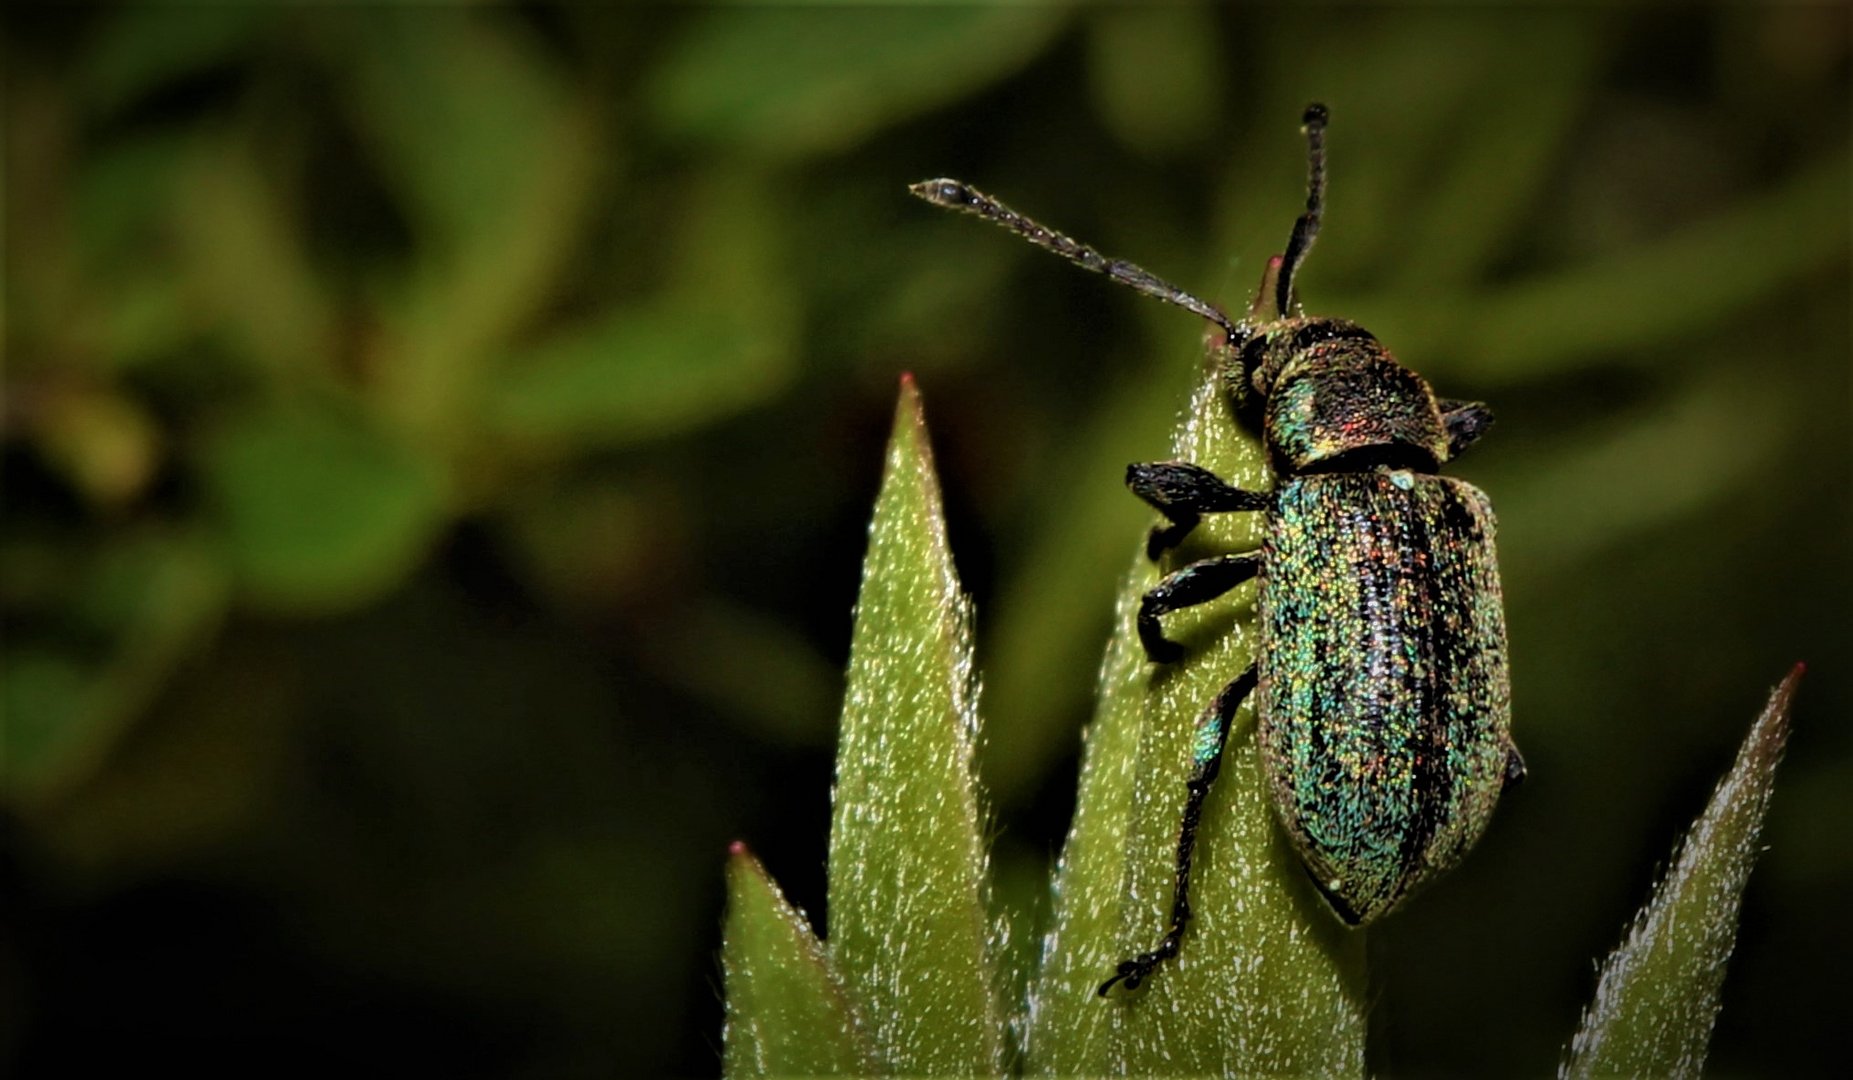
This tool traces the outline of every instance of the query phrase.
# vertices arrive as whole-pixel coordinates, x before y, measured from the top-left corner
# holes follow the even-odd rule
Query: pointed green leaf
[[[801,912],[790,905],[755,857],[741,844],[735,844],[727,868],[729,902],[724,931],[723,963],[727,1017],[723,1031],[725,1077],[797,1075],[867,1075],[875,1068],[858,1020],[821,942],[815,937]]]
[[[1759,833],[1773,792],[1773,778],[1788,738],[1790,703],[1803,668],[1798,665],[1776,690],[1742,746],[1734,764],[1679,847],[1671,869],[1657,885],[1623,941],[1603,965],[1596,993],[1572,1042],[1559,1076],[1698,1076],[1719,1006],[1720,989],[1734,941],[1742,895],[1759,849]]]
[[[1140,552],[1121,592],[1114,633],[1102,668],[1099,710],[1089,731],[1074,825],[1057,872],[1053,925],[1040,978],[1033,990],[1026,1052],[1032,1074],[1300,1073],[1359,1075],[1364,1067],[1366,985],[1361,934],[1344,929],[1314,893],[1275,824],[1258,765],[1251,706],[1242,707],[1232,727],[1220,777],[1204,808],[1190,898],[1195,915],[1180,955],[1139,990],[1098,997],[1095,990],[1123,959],[1152,948],[1163,934],[1170,909],[1175,850],[1194,728],[1203,707],[1252,659],[1251,587],[1172,617],[1166,631],[1193,647],[1186,661],[1166,669],[1147,663],[1134,628],[1139,599],[1161,574]],[[1261,449],[1236,429],[1214,370],[1205,376],[1175,437],[1174,456],[1203,464],[1240,487],[1267,486]],[[1219,551],[1252,550],[1259,540],[1257,514],[1205,521],[1171,565]]]
[[[986,857],[972,763],[978,723],[968,600],[959,586],[946,539],[939,490],[917,390],[905,379],[873,518],[849,661],[829,854],[828,915],[831,953],[867,1022],[883,1070],[912,1075],[999,1074],[1004,1066],[1004,1027],[986,915]]]

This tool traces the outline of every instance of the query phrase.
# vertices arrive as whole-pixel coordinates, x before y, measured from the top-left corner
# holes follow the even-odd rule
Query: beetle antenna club
[[[1000,201],[961,181],[941,177],[910,185],[911,193],[937,206],[974,214],[1012,231],[1036,245],[1157,299],[1182,307],[1220,326],[1232,339],[1239,333],[1233,322],[1219,309],[1132,263],[1107,257],[1092,247],[1072,239],[1014,211]]]
[[[1329,113],[1323,104],[1313,102],[1304,112],[1302,122],[1308,145],[1309,178],[1306,211],[1296,221],[1282,259],[1282,263],[1276,283],[1276,311],[1279,317],[1289,317],[1293,302],[1293,289],[1296,272],[1318,235],[1323,213],[1325,181],[1325,158],[1324,133]]]

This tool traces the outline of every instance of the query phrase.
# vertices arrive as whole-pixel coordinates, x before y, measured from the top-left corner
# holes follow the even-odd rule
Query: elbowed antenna
[[[1306,210],[1296,221],[1282,260],[1281,267],[1275,284],[1277,315],[1284,318],[1290,314],[1296,273],[1318,234],[1323,213],[1325,181],[1325,159],[1324,132],[1329,116],[1326,106],[1314,102],[1305,109],[1302,122],[1308,145],[1309,177]]]
[[[997,200],[958,180],[942,178],[918,182],[908,188],[913,194],[937,206],[974,214],[1014,232],[1030,242],[1087,269],[1100,273],[1150,296],[1186,309],[1218,325],[1232,338],[1239,336],[1236,325],[1216,307],[1165,281],[1132,263],[1107,257],[1096,250],[1017,213]]]

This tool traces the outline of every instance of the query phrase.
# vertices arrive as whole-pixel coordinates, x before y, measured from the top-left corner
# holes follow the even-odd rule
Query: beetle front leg
[[[1158,617],[1172,611],[1213,600],[1255,576],[1261,565],[1261,555],[1257,552],[1212,557],[1192,563],[1167,576],[1143,596],[1137,618],[1138,633],[1149,659],[1155,662],[1166,663],[1179,659],[1184,651],[1182,646],[1164,637]]]
[[[1138,987],[1160,963],[1177,955],[1186,926],[1192,916],[1189,901],[1189,886],[1197,832],[1206,795],[1218,775],[1231,723],[1238,708],[1257,686],[1257,667],[1253,664],[1222,690],[1198,720],[1194,739],[1193,768],[1187,783],[1188,795],[1178,839],[1172,911],[1168,930],[1156,948],[1120,963],[1115,974],[1099,987],[1098,994],[1104,997],[1115,983],[1123,981],[1129,990]]]
[[[1148,538],[1147,555],[1155,561],[1165,551],[1181,542],[1199,522],[1202,514],[1211,513],[1264,510],[1272,504],[1271,494],[1240,489],[1228,484],[1203,467],[1188,462],[1173,461],[1129,464],[1125,481],[1132,492],[1159,511],[1172,524],[1153,528]]]

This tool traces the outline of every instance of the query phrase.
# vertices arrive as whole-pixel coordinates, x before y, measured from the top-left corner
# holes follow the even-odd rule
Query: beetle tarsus
[[[1098,996],[1105,997],[1114,984],[1123,982],[1127,990],[1135,990],[1150,976],[1160,963],[1177,955],[1181,945],[1182,925],[1174,927],[1157,949],[1119,963],[1115,974],[1103,983],[1098,990]]]

